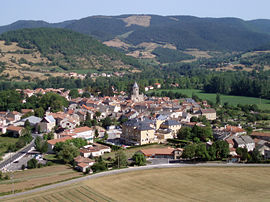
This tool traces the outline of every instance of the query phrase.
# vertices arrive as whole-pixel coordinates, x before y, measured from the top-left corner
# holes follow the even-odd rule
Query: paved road
[[[259,167],[270,167],[270,164],[242,164],[222,163],[203,163],[193,164],[189,163],[191,164],[168,164],[150,165],[139,167],[133,167],[122,169],[109,171],[95,174],[67,181],[55,184],[42,187],[24,192],[17,193],[13,195],[8,195],[0,197],[0,200],[24,195],[39,192],[41,192],[61,186],[69,185],[73,183],[77,183],[86,180],[97,178],[99,177],[112,175],[116,174],[129,172],[142,170],[146,170],[158,168],[167,168],[188,167]]]
[[[25,147],[17,152],[9,158],[5,160],[0,163],[0,170],[7,166],[9,164],[13,162],[30,151],[33,146],[34,148],[34,144],[35,138],[39,135],[35,134],[32,134],[33,138],[34,138],[31,142],[30,144],[29,144]]]

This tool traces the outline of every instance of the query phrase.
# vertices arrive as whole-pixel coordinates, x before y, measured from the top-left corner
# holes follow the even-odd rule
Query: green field
[[[87,180],[77,183],[40,192],[34,193],[19,197],[4,200],[6,201],[95,201],[270,201],[270,182],[269,167],[183,167],[181,168],[175,168],[157,169],[137,171],[130,172],[105,176]]]
[[[243,104],[257,104],[260,109],[266,110],[270,110],[270,100],[257,98],[252,97],[238,96],[225,95],[221,95],[221,100],[222,104],[226,102],[227,102],[232,105]],[[216,94],[205,93],[200,90],[192,89],[176,89],[170,91],[176,92],[178,92],[186,95],[190,97],[192,97],[192,95],[193,93],[197,95],[200,98],[204,100],[209,100],[215,103],[216,99]],[[161,89],[159,90],[156,91],[168,91],[170,90],[166,90]]]
[[[0,136],[0,159],[8,149],[9,145],[14,145],[18,140],[18,138],[6,137],[4,137]]]

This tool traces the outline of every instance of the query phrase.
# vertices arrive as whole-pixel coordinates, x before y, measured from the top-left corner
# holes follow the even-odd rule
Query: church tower
[[[139,87],[136,81],[133,86],[133,91],[131,96],[131,100],[134,102],[140,102],[144,101],[144,96],[143,94],[139,94]]]
[[[138,97],[139,95],[139,87],[136,81],[133,86],[133,95]]]

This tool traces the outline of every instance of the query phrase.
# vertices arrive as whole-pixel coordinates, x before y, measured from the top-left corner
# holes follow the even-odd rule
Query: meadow
[[[227,102],[232,105],[243,104],[243,105],[248,104],[257,104],[260,109],[265,110],[270,110],[270,100],[257,98],[251,97],[239,96],[225,95],[221,95],[221,103],[223,104]],[[188,97],[192,97],[192,93],[193,94],[197,95],[200,99],[207,100],[211,101],[215,103],[216,101],[216,94],[208,93],[204,93],[203,91],[194,89],[179,89],[167,90],[159,89],[161,90],[156,90],[157,92],[162,91],[169,91],[178,92],[187,95]]]
[[[18,142],[18,138],[8,137],[6,137],[0,136],[0,160],[1,158],[8,149],[9,147],[9,145],[13,145],[16,144],[17,140]]]
[[[38,193],[34,193],[16,198],[5,199],[5,201],[94,201],[270,201],[270,182],[269,167],[183,167],[181,168],[171,168],[136,171],[101,177],[88,180],[62,187],[60,187]]]

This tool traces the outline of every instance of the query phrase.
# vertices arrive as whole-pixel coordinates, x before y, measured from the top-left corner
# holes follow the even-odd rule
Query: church
[[[144,96],[143,94],[139,94],[139,87],[136,81],[133,86],[133,91],[131,96],[131,100],[134,102],[140,102],[144,101]]]

